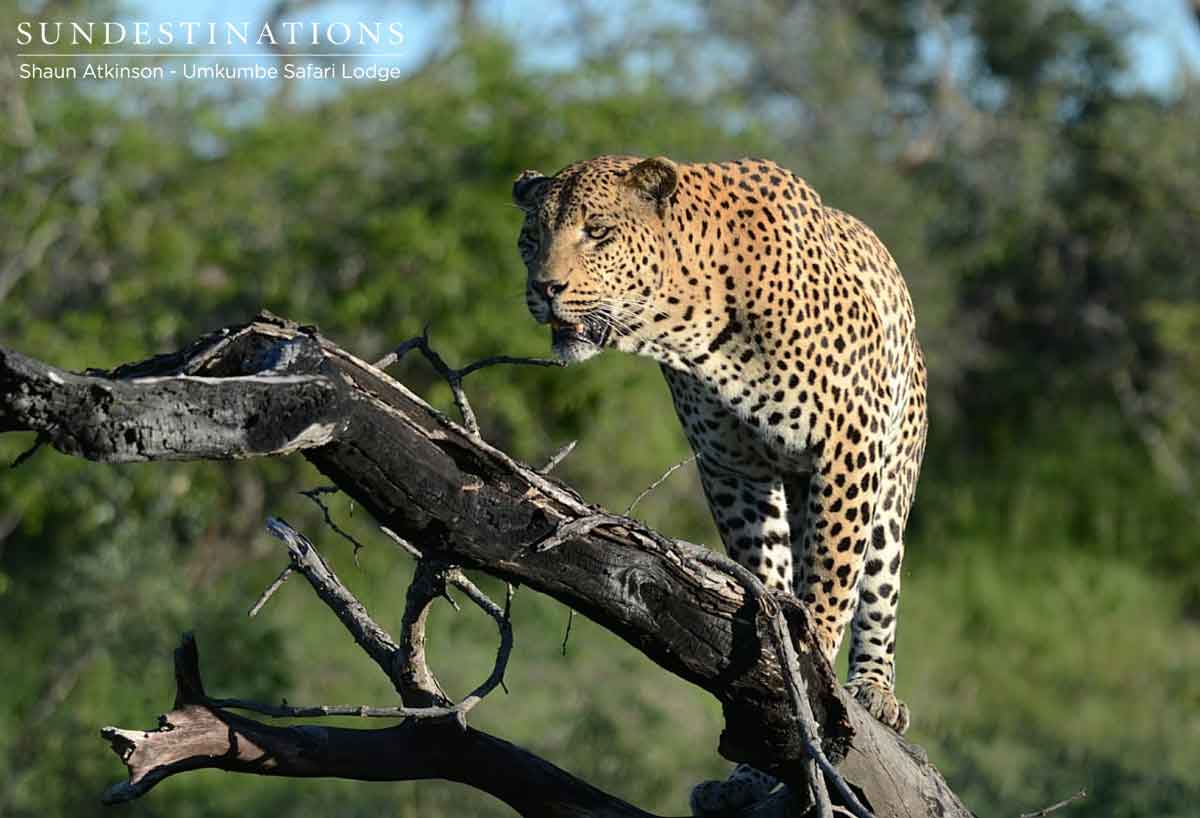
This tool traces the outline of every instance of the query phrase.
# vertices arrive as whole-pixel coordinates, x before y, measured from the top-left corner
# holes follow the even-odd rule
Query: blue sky
[[[1200,29],[1188,8],[1189,0],[1126,0],[1117,4],[1133,16],[1145,29],[1133,39],[1133,56],[1137,78],[1153,87],[1163,87],[1169,84],[1181,64],[1188,66],[1191,74],[1200,75]],[[1094,7],[1099,3],[1086,3]]]
[[[1159,89],[1167,89],[1181,66],[1186,66],[1193,75],[1200,75],[1200,28],[1191,17],[1188,0],[1079,0],[1081,5],[1096,8],[1111,4],[1122,8],[1140,23],[1141,30],[1132,40],[1135,80]],[[436,45],[446,18],[444,11],[431,11],[429,6],[390,0],[335,0],[296,16],[320,21],[395,20],[402,24],[407,42],[393,62],[401,67],[415,62]],[[138,19],[155,20],[181,19],[207,21],[259,19],[271,0],[135,0],[132,6]],[[556,4],[525,0],[484,0],[479,6],[486,19],[515,31],[541,27],[555,15]],[[605,7],[619,10],[625,0],[606,0]],[[663,2],[663,9],[679,8],[678,2]]]

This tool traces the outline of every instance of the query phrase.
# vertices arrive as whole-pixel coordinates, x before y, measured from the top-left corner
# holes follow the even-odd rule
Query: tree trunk
[[[384,526],[414,545],[424,558],[474,569],[546,593],[620,636],[665,669],[708,691],[721,702],[726,720],[719,751],[731,760],[747,762],[796,786],[805,781],[809,762],[778,652],[768,649],[760,603],[701,547],[670,539],[635,521],[589,505],[567,486],[499,451],[438,412],[389,376],[321,337],[315,330],[263,314],[255,322],[214,332],[180,352],[106,372],[72,374],[0,347],[0,432],[29,430],[64,453],[107,462],[244,458],[300,452]],[[199,726],[193,731],[155,733],[168,774],[197,766],[196,757],[227,769],[282,775],[327,775],[357,778],[446,778],[477,786],[507,801],[522,814],[644,814],[575,780],[576,802],[554,789],[564,772],[492,737],[452,726],[416,721],[383,731],[269,727],[181,694],[180,708],[164,717]],[[776,596],[798,649],[800,673],[826,754],[875,816],[970,816],[920,750],[878,723],[844,692],[812,641],[802,607],[790,597]],[[271,752],[274,767],[208,748],[191,757],[176,742],[185,733],[225,747],[235,732],[260,748],[279,740],[296,752]],[[512,802],[474,767],[504,770],[503,780],[571,804],[572,813]],[[114,730],[108,737],[135,759],[139,743]],[[447,746],[416,738],[435,728],[455,737]],[[303,749],[320,732],[321,754]],[[505,746],[522,755],[501,766]]]

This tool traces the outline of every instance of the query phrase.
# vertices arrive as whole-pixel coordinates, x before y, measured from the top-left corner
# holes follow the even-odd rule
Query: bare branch
[[[460,709],[456,707],[420,707],[353,705],[290,705],[285,702],[279,705],[272,705],[251,700],[236,698],[212,698],[206,702],[216,708],[245,710],[274,718],[315,718],[336,716],[370,718],[445,718],[459,715]]]
[[[696,460],[698,456],[694,454],[684,460],[677,463],[668,468],[665,472],[638,495],[634,499],[625,510],[625,515],[629,516],[637,505],[647,496],[657,488],[664,482],[676,471],[682,467]]]
[[[336,493],[340,490],[335,486],[323,486],[298,492],[310,500],[320,508],[323,514],[325,523],[334,531],[353,546],[353,555],[357,565],[358,555],[364,545],[354,537],[339,526],[332,518],[329,508],[320,497],[324,494]]]
[[[375,366],[380,369],[385,369],[401,359],[413,349],[418,349],[450,387],[454,401],[459,411],[466,429],[473,436],[478,437],[480,433],[478,421],[462,386],[462,376],[460,372],[450,367],[436,350],[432,348],[428,342],[429,327],[426,325],[421,336],[413,337],[400,344],[393,352],[376,362]]]
[[[1066,799],[1036,811],[1022,814],[1019,818],[1042,818],[1042,817],[1071,805],[1076,802],[1086,798],[1088,794],[1085,788],[1081,788],[1079,791]]]
[[[108,462],[129,462],[149,460],[228,459],[292,452],[330,442],[346,413],[343,391],[329,379],[314,375],[248,376],[217,378],[188,376],[135,378],[126,380],[80,376],[39,363],[14,352],[0,350],[0,431],[38,430],[60,452]],[[179,417],[179,406],[205,406],[208,410]]]
[[[462,381],[467,375],[484,368],[497,365],[527,365],[545,367],[563,367],[567,362],[555,359],[537,359],[503,355],[491,356],[474,362],[460,369],[451,368],[442,357],[429,343],[429,327],[425,326],[421,336],[416,336],[401,343],[390,353],[375,363],[376,368],[385,370],[415,348],[419,350],[449,386],[465,427],[471,435],[478,437],[480,433],[478,421],[462,386]]]
[[[539,473],[543,475],[547,475],[562,462],[565,458],[571,454],[579,441],[573,440],[556,450],[544,466],[539,469]]]
[[[400,672],[405,661],[424,663],[423,650],[417,653],[398,644],[370,618],[365,608],[340,581],[321,557],[310,540],[280,518],[269,518],[266,525],[270,533],[287,544],[292,568],[305,576],[321,598],[337,614],[359,643],[379,664],[403,698],[414,678]],[[244,700],[222,699],[213,706],[249,709],[265,715],[288,716],[354,715],[376,717],[456,718],[465,727],[465,716],[502,682],[513,644],[513,634],[508,612],[513,592],[510,585],[505,608],[501,609],[457,568],[443,569],[444,580],[463,591],[473,602],[496,621],[500,636],[500,642],[494,667],[488,678],[457,704],[389,708],[351,705],[295,707],[265,705]],[[414,620],[406,623],[409,628],[423,627],[427,601]],[[423,692],[446,699],[435,679],[432,684],[422,688]],[[433,679],[429,673],[424,680]]]
[[[451,706],[453,702],[444,690],[428,665],[425,653],[425,627],[429,611],[435,599],[446,598],[446,567],[431,560],[420,559],[418,553],[418,561],[406,595],[406,603],[401,625],[400,650],[393,664],[395,677],[399,682],[402,700],[410,706]],[[391,534],[397,541],[407,546],[407,543],[384,527],[385,533]]]
[[[150,731],[105,727],[100,733],[128,769],[128,779],[111,787],[102,798],[106,804],[124,803],[141,797],[166,778],[187,771],[207,768],[260,775],[302,777],[329,776],[368,781],[443,779],[463,783],[486,792],[505,802],[518,814],[532,818],[577,818],[583,814],[600,818],[655,818],[619,799],[593,787],[518,746],[449,720],[410,719],[387,729],[361,730],[315,725],[273,727],[221,709],[204,696],[195,640],[188,634],[175,653],[177,689],[174,709],[160,717],[158,728]]]
[[[362,605],[340,581],[309,540],[281,519],[272,517],[267,520],[267,531],[287,545],[292,569],[304,576],[322,600],[335,614],[358,643],[393,682],[399,693],[402,689],[393,674],[394,661],[400,645],[373,620]]]
[[[376,369],[385,370],[402,359],[411,351],[419,348],[436,370],[444,377],[449,377],[448,373],[453,371],[445,362],[438,353],[428,346],[429,325],[424,325],[421,336],[415,336],[400,343],[390,352],[372,364]]]
[[[266,603],[283,584],[289,577],[293,571],[292,565],[287,565],[276,578],[262,593],[248,612],[248,617],[255,617]]]
[[[423,560],[423,555],[416,547],[387,527],[381,525],[380,530],[397,544],[402,550],[406,551],[409,555],[418,560]]]
[[[557,359],[550,359],[519,357],[504,355],[497,355],[488,357],[474,362],[459,370],[459,377],[463,378],[474,372],[487,367],[498,365],[523,365],[541,367],[550,367],[561,368],[567,365],[565,361]]]
[[[575,610],[568,608],[568,618],[561,645],[561,654],[566,657],[568,642],[571,634],[573,622],[575,617]]]
[[[448,574],[447,581],[465,593],[470,599],[496,622],[501,637],[493,670],[489,677],[456,706],[460,719],[493,690],[498,686],[503,686],[505,673],[513,645],[513,634],[510,617],[511,606],[514,590],[511,584],[506,585],[506,595],[505,606],[503,611],[458,569],[454,567]]]

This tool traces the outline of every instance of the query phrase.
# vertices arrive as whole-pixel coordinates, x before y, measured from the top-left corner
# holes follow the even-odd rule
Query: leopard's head
[[[671,160],[661,157],[643,160],[621,156],[602,156],[568,166],[550,178],[535,171],[524,171],[513,184],[513,199],[526,215],[517,244],[527,268],[526,304],[536,321],[551,325],[553,352],[567,362],[587,360],[606,346],[634,349],[638,333],[658,310],[657,305],[669,264],[675,263],[667,234],[667,215],[678,181],[678,169]]]

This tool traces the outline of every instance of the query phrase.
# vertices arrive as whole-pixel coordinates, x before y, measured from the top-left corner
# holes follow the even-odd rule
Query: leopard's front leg
[[[782,481],[777,478],[749,473],[724,466],[711,455],[706,456],[702,453],[698,462],[701,479],[718,531],[731,558],[747,568],[769,589],[789,591],[793,586],[793,558],[787,512],[787,501]]]
[[[766,587],[776,590],[791,590],[794,586],[792,536],[788,520],[786,494],[777,467],[763,459],[753,448],[754,432],[724,405],[719,395],[690,375],[664,367],[663,372],[684,431],[698,458],[697,463],[703,488],[718,531],[730,557],[749,569]]]
[[[859,608],[860,584],[873,548],[874,521],[882,471],[878,452],[883,446],[867,439],[825,438],[814,447],[814,471],[809,482],[803,532],[795,532],[796,594],[807,606],[822,651],[831,664],[835,661],[846,627]],[[889,670],[892,656],[874,657],[873,652],[887,653],[894,648],[876,639],[877,645],[858,640],[852,663],[850,689],[878,720],[902,732],[908,725],[908,710],[895,698],[890,678],[863,677],[860,666],[864,662],[886,658]]]

